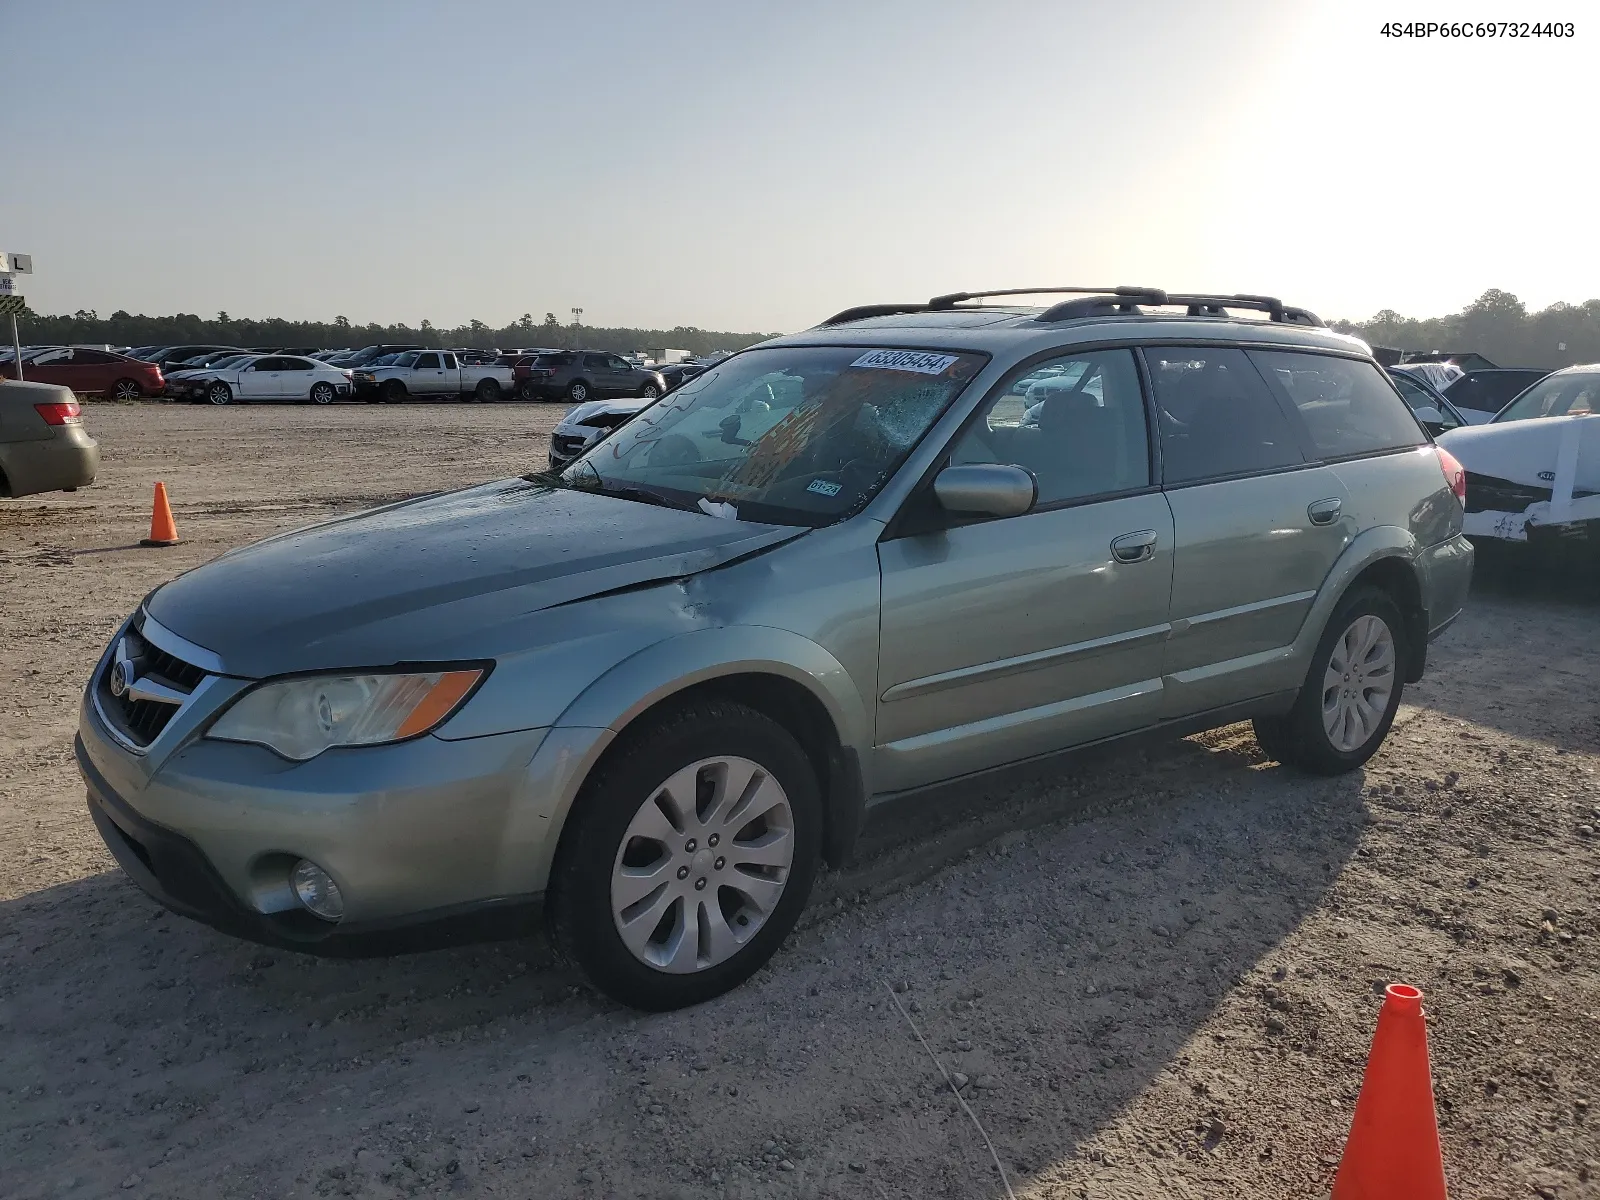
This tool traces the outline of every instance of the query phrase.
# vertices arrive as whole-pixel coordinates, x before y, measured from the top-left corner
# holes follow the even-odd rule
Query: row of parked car
[[[125,400],[152,397],[225,405],[238,402],[289,401],[329,404],[344,396],[391,403],[412,399],[462,398],[488,402],[512,398],[582,403],[598,398],[630,397],[648,401],[668,392],[724,356],[691,359],[658,367],[606,351],[535,348],[505,350],[465,348],[440,350],[411,345],[373,345],[357,349],[334,350],[288,347],[256,348],[184,345],[135,347],[120,351],[84,346],[27,347],[22,352],[22,376],[28,380],[62,385],[77,393]],[[14,353],[0,354],[0,377],[18,378]]]

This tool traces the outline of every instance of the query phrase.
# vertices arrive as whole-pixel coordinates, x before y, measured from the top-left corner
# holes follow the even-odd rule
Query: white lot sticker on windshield
[[[906,350],[876,350],[863,355],[852,363],[851,367],[883,369],[935,375],[942,373],[959,360],[958,356]]]
[[[837,496],[842,489],[842,484],[822,479],[815,479],[807,486],[806,491],[828,497]]]

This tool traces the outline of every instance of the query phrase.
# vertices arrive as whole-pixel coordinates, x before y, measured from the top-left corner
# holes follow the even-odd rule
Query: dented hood
[[[516,642],[516,629],[531,613],[596,594],[694,574],[796,538],[807,530],[724,519],[600,494],[554,489],[520,479],[395,504],[288,533],[225,554],[159,588],[145,603],[150,616],[174,633],[219,655],[228,674],[253,677],[329,668],[490,657]]]

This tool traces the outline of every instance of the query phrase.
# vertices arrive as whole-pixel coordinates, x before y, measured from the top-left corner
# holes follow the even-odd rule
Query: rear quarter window
[[[1291,402],[1300,415],[1317,454],[1324,458],[1351,457],[1415,447],[1426,439],[1410,409],[1376,365],[1362,360],[1290,351],[1250,351],[1252,358],[1267,381]]]

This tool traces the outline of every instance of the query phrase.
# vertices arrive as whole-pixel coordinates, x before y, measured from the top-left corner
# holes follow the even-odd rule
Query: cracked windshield
[[[862,507],[987,360],[984,356],[898,348],[818,347],[759,350],[740,355],[695,379],[644,412],[562,474],[562,483],[744,520],[814,526],[830,524]]]

